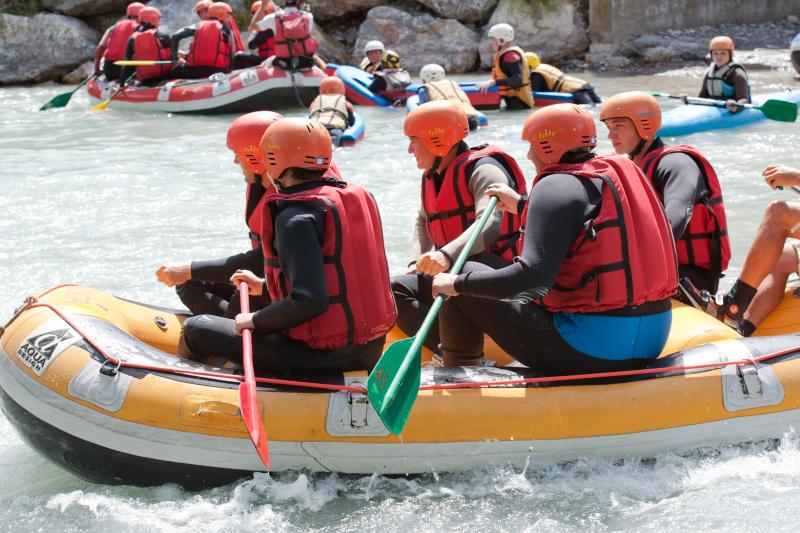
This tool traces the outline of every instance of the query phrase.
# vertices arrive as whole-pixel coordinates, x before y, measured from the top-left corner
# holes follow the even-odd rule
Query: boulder
[[[365,21],[361,25],[354,49],[353,59],[356,64],[363,56],[363,48],[368,41],[377,39],[383,42],[388,49],[395,50],[400,56],[403,66],[415,75],[422,66],[429,63],[440,63],[449,73],[467,72],[473,70],[478,58],[479,34],[455,20],[438,18],[428,14],[411,14],[389,6],[379,6],[370,10]]]
[[[641,62],[654,64],[663,63],[669,63],[681,61],[704,61],[706,55],[707,39],[697,40],[673,38],[663,35],[641,35],[629,40],[622,44],[620,50],[623,55]]]
[[[485,22],[489,17],[497,4],[498,0],[417,0],[419,3],[424,5],[443,17],[454,19],[464,22]]]
[[[57,79],[92,57],[100,37],[99,33],[77,19],[58,14],[40,13],[32,17],[9,15],[0,15],[0,75],[0,84],[33,83]]]
[[[319,25],[314,24],[313,35],[317,39],[319,46],[317,54],[327,62],[340,64],[344,64],[348,62],[350,58],[350,53],[341,43],[327,34]]]
[[[371,8],[382,4],[384,0],[338,0],[334,1],[328,1],[314,2],[311,10],[315,19],[322,22],[335,19],[351,13],[363,12]]]
[[[152,0],[146,5],[158,8],[162,14],[160,29],[167,33],[173,33],[186,26],[200,22],[194,10],[197,0]],[[246,9],[242,0],[228,0],[229,5],[236,11]],[[240,26],[240,30],[244,32],[248,28]]]
[[[563,0],[559,3],[548,0],[532,0],[523,2],[519,0],[501,0],[481,35],[480,50],[481,65],[490,68],[493,56],[487,35],[488,30],[492,25],[500,23],[510,23],[515,29],[515,44],[527,51],[536,52],[544,62],[549,62],[578,57],[584,53],[589,47],[588,33],[586,23],[578,7],[578,0]]]
[[[112,13],[123,13],[128,2],[127,0],[42,0],[43,7],[69,16],[78,17],[87,17],[95,15],[100,15]]]
[[[90,60],[85,62],[64,76],[61,81],[68,84],[77,84],[93,73],[94,69],[93,61]]]

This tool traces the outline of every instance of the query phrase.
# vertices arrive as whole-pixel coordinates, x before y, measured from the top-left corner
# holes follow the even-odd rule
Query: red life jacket
[[[455,239],[470,227],[476,218],[475,199],[470,191],[469,181],[476,163],[483,158],[492,157],[501,163],[511,177],[513,182],[508,184],[520,194],[525,194],[527,190],[524,175],[515,160],[496,146],[484,145],[466,151],[458,155],[447,168],[438,193],[431,170],[426,171],[423,176],[421,194],[422,207],[426,214],[426,227],[428,235],[436,248],[440,248]],[[512,262],[519,252],[521,216],[508,213],[504,213],[501,232],[496,241],[486,249]]]
[[[280,259],[274,246],[274,224],[278,203],[295,202],[318,202],[326,206],[326,220],[322,248],[330,306],[324,313],[283,333],[316,349],[332,349],[364,344],[385,335],[393,326],[397,316],[397,312],[391,288],[379,212],[374,198],[360,186],[339,181],[330,180],[325,184],[306,191],[287,195],[276,193],[268,197],[262,222],[262,243],[265,261],[265,274],[270,296],[273,302],[286,298],[291,292],[291,282],[280,268]]]
[[[641,305],[646,302],[660,301],[671,296],[677,288],[677,266],[672,233],[660,202],[637,166],[625,156],[602,156],[583,163],[548,165],[535,178],[532,189],[546,176],[554,174],[570,174],[581,179],[600,178],[603,182],[601,208],[598,216],[587,224],[583,232],[571,246],[552,288],[543,299],[543,305],[552,312],[594,313]]]
[[[226,37],[222,30],[223,24],[217,20],[204,20],[199,23],[192,43],[188,54],[187,63],[190,66],[198,66],[218,68],[227,70],[230,66],[231,48],[230,39],[226,39]]]
[[[261,176],[256,174],[256,178],[259,183],[247,183],[246,196],[245,220],[249,230],[248,235],[251,241],[252,248],[257,250],[261,245],[261,239],[262,219],[265,200],[267,196],[276,192],[275,186],[271,185],[265,189],[260,182]]]
[[[311,19],[308,13],[298,10],[287,13],[275,15],[275,56],[280,59],[290,59],[294,57],[304,57],[311,58],[318,48],[318,42],[311,34]]]
[[[157,29],[152,28],[142,32],[136,33],[134,37],[134,59],[139,60],[171,60],[171,48],[163,46],[161,41],[157,38]],[[167,64],[162,65],[140,66],[136,67],[136,78],[140,80],[165,76],[171,69],[171,65]]]
[[[709,271],[711,286],[716,286],[721,273],[726,270],[731,257],[731,250],[726,216],[721,189],[715,170],[703,155],[693,147],[686,145],[664,147],[650,152],[642,160],[641,167],[655,189],[654,175],[659,162],[665,156],[671,153],[682,153],[690,156],[700,169],[709,195],[694,205],[691,219],[684,233],[676,244],[679,265],[692,265]],[[663,204],[663,191],[656,190],[657,193]]]
[[[263,60],[275,55],[275,38],[274,33],[270,31],[271,35],[263,42],[259,44],[258,49],[258,54],[259,58]]]
[[[108,63],[116,61],[124,60],[127,44],[129,39],[132,35],[139,22],[134,19],[127,19],[119,21],[115,24],[110,35],[108,44],[103,56],[104,60]]]

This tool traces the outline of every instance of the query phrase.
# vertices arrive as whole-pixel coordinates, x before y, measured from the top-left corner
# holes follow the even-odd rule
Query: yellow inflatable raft
[[[563,381],[543,378],[525,368],[501,367],[508,359],[496,350],[491,355],[502,365],[463,368],[423,368],[420,394],[401,437],[388,434],[361,391],[367,373],[294,377],[308,384],[303,386],[261,378],[257,392],[269,441],[272,470],[300,469],[368,474],[372,473],[407,474],[468,469],[499,463],[523,466],[527,460],[563,460],[585,455],[642,456],[724,442],[777,438],[800,423],[800,334],[777,335],[798,310],[791,290],[780,312],[764,326],[771,336],[742,339],[727,327],[694,309],[676,306],[668,354],[643,371]],[[6,416],[33,447],[84,478],[98,482],[149,485],[176,482],[190,489],[223,484],[263,468],[239,414],[238,377],[233,371],[195,363],[175,356],[183,316],[168,310],[137,304],[85,287],[63,285],[26,304],[15,314],[0,338],[0,396]]]

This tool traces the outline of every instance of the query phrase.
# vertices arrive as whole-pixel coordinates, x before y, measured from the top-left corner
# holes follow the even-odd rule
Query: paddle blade
[[[45,111],[52,108],[62,108],[66,106],[69,102],[74,91],[72,91],[67,93],[63,93],[54,97],[43,105],[40,109],[40,111]]]
[[[400,434],[407,420],[418,394],[421,372],[421,347],[416,349],[414,354],[409,354],[415,339],[412,337],[399,340],[391,344],[382,356],[369,376],[367,383],[368,397],[385,426],[392,434]],[[391,388],[395,382],[395,394],[391,395],[385,393]],[[402,365],[408,356],[411,364]]]
[[[112,99],[113,98],[110,98],[106,100],[89,108],[92,111],[97,111],[106,110],[108,106]]]
[[[767,100],[764,104],[758,107],[768,119],[786,122],[793,122],[797,119],[798,111],[797,103],[779,100]]]
[[[270,460],[266,435],[265,428],[259,412],[256,394],[255,387],[248,383],[242,382],[239,387],[240,395],[240,408],[242,418],[248,430],[251,439],[260,458],[268,471],[270,467]]]

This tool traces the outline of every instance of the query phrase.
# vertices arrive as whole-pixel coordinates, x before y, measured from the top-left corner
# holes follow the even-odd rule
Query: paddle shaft
[[[407,355],[396,373],[401,376],[405,374],[415,359],[411,356],[419,351],[445,300],[445,296],[439,294],[435,299],[416,335]],[[472,249],[486,223],[492,214],[497,203],[497,196],[492,196],[487,206],[479,219],[473,224],[471,235],[449,272],[456,275],[460,273],[469,256]],[[394,399],[401,384],[402,380],[392,380],[385,394],[389,404]]]
[[[173,64],[179,61],[163,60],[121,60],[119,61],[115,61],[113,65],[122,66],[148,66],[168,64]]]
[[[95,78],[98,74],[94,73],[85,78],[72,90],[54,97],[44,104],[40,109],[40,111],[44,111],[53,107],[65,107],[69,102],[72,96],[91,79]],[[61,104],[60,99],[64,99],[62,105],[55,105],[55,102],[60,101],[57,103]]]
[[[130,82],[135,76],[135,73],[129,76],[115,91],[108,99],[94,106],[89,109],[96,110],[105,110],[110,102],[118,96],[127,86]]]

